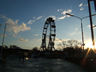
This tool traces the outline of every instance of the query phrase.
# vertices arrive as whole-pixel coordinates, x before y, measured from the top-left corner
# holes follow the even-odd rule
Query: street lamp
[[[84,51],[84,44],[85,46],[84,42],[84,38],[83,27],[82,20],[89,17],[90,16],[80,17],[76,16],[68,13],[65,14],[76,18],[80,20],[81,22],[81,27],[82,39],[82,46]],[[94,16],[96,15],[96,14],[91,15]]]

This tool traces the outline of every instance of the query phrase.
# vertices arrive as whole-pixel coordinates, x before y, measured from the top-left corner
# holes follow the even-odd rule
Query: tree
[[[38,51],[38,47],[34,47],[32,50],[33,52]]]
[[[78,48],[79,47],[80,49],[81,43],[76,40],[66,40],[68,41],[63,41],[57,45],[60,47],[61,45],[62,49],[65,48],[70,48],[68,47],[74,48]]]
[[[80,46],[82,44],[76,40],[68,40],[67,42],[69,46],[67,47],[71,47],[75,48]]]

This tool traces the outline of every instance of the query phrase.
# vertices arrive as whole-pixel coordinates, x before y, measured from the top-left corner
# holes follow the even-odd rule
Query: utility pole
[[[91,34],[93,45],[94,49],[95,48],[95,44],[94,35],[93,26],[91,13],[91,9],[90,0],[88,0],[88,5],[89,11],[90,23],[91,30]]]

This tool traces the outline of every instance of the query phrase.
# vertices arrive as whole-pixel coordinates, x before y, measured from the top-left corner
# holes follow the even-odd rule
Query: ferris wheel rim
[[[56,33],[56,27],[53,19],[49,17],[50,18],[46,18],[48,19],[46,20],[43,28],[42,39],[42,43],[41,48],[45,49],[44,48],[46,49],[47,48],[46,44],[47,34],[48,26],[49,28],[50,27],[49,38],[48,47],[49,49],[49,47],[54,48],[54,44]],[[51,44],[53,44],[53,47],[52,46]],[[49,25],[50,25],[50,26],[49,26]]]

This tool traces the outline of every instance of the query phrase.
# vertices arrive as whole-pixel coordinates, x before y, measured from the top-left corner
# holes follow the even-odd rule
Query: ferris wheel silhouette
[[[43,28],[42,39],[41,49],[44,50],[48,50],[53,51],[51,50],[56,49],[54,47],[54,43],[56,34],[56,30],[55,21],[52,17],[50,17],[46,19],[45,23]],[[48,26],[49,28],[49,36],[48,34],[49,38],[48,39],[49,39],[48,46],[46,42],[47,41]]]

